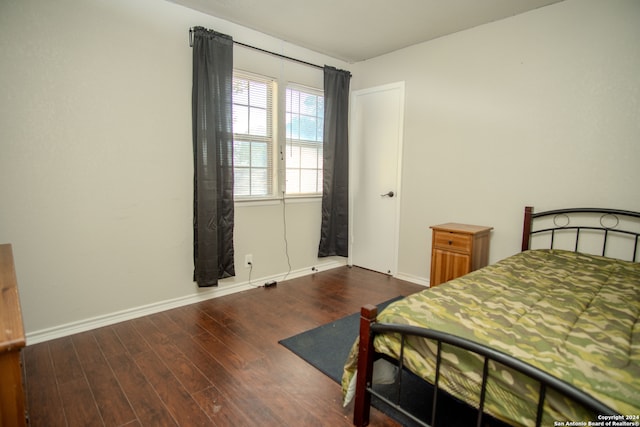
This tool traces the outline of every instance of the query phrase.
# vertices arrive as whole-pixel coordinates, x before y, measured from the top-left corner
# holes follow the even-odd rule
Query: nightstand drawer
[[[472,247],[472,235],[440,231],[434,231],[433,243],[434,247],[447,250],[451,250],[463,252],[470,252]]]

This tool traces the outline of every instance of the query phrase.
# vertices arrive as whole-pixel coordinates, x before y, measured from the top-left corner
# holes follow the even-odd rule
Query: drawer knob
[[[453,242],[450,240],[448,242],[449,245],[452,245]]]

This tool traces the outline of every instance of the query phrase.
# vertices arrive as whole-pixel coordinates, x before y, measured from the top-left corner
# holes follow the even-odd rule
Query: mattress
[[[378,322],[410,325],[438,330],[466,338],[499,350],[539,368],[589,394],[622,414],[640,414],[640,264],[561,250],[535,250],[522,252],[489,266],[434,288],[428,289],[391,304],[378,315]],[[534,425],[539,386],[531,380],[503,366],[490,362],[485,412],[497,418],[515,425]],[[478,355],[443,346],[440,388],[476,407],[479,400],[483,361]],[[430,383],[434,379],[436,343],[413,336],[405,346],[405,366]],[[548,390],[543,425],[552,425],[556,422],[593,420],[592,416],[553,392]],[[398,337],[390,334],[375,337],[374,343],[375,351],[399,358],[400,348]],[[345,366],[342,389],[345,393],[357,366],[357,342]]]

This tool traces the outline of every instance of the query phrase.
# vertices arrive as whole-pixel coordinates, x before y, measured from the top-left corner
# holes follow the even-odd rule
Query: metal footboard
[[[480,427],[483,422],[489,361],[495,361],[538,382],[540,387],[536,415],[536,427],[541,425],[547,392],[550,388],[581,406],[588,411],[600,415],[619,415],[617,412],[588,394],[561,380],[529,364],[494,349],[460,337],[438,331],[405,325],[376,323],[377,310],[375,306],[367,305],[361,309],[359,356],[354,415],[354,424],[358,426],[368,425],[371,396],[375,396],[384,402],[422,426],[434,427],[438,408],[438,401],[442,345],[446,344],[478,354],[484,358],[484,363],[476,426]],[[432,401],[431,424],[426,423],[374,390],[372,384],[373,360],[375,356],[373,340],[376,334],[399,333],[402,338],[401,353],[398,363],[401,370],[403,366],[404,345],[407,336],[415,336],[433,340],[437,343],[436,369]]]

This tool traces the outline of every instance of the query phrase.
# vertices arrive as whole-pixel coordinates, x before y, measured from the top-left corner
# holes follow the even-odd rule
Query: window
[[[273,194],[273,107],[273,94],[275,86],[274,81],[267,78],[242,72],[235,71],[233,82],[233,111],[234,151],[234,196],[239,198],[252,197],[264,197]]]
[[[322,179],[324,108],[324,99],[322,90],[296,85],[289,85],[286,89],[284,117],[276,118],[276,101],[277,85],[275,80],[235,69],[233,83],[234,181],[234,196],[237,200],[272,197],[277,184],[285,187],[287,195],[317,195],[322,193]],[[286,147],[281,156],[275,157],[276,138],[275,125],[279,121],[286,124]],[[284,176],[279,176],[287,182],[276,182],[276,170],[284,171]],[[279,160],[283,164],[276,164]]]
[[[322,193],[324,104],[323,92],[315,89],[299,86],[289,86],[286,90],[286,151],[285,155],[286,167],[286,194],[318,194]]]

